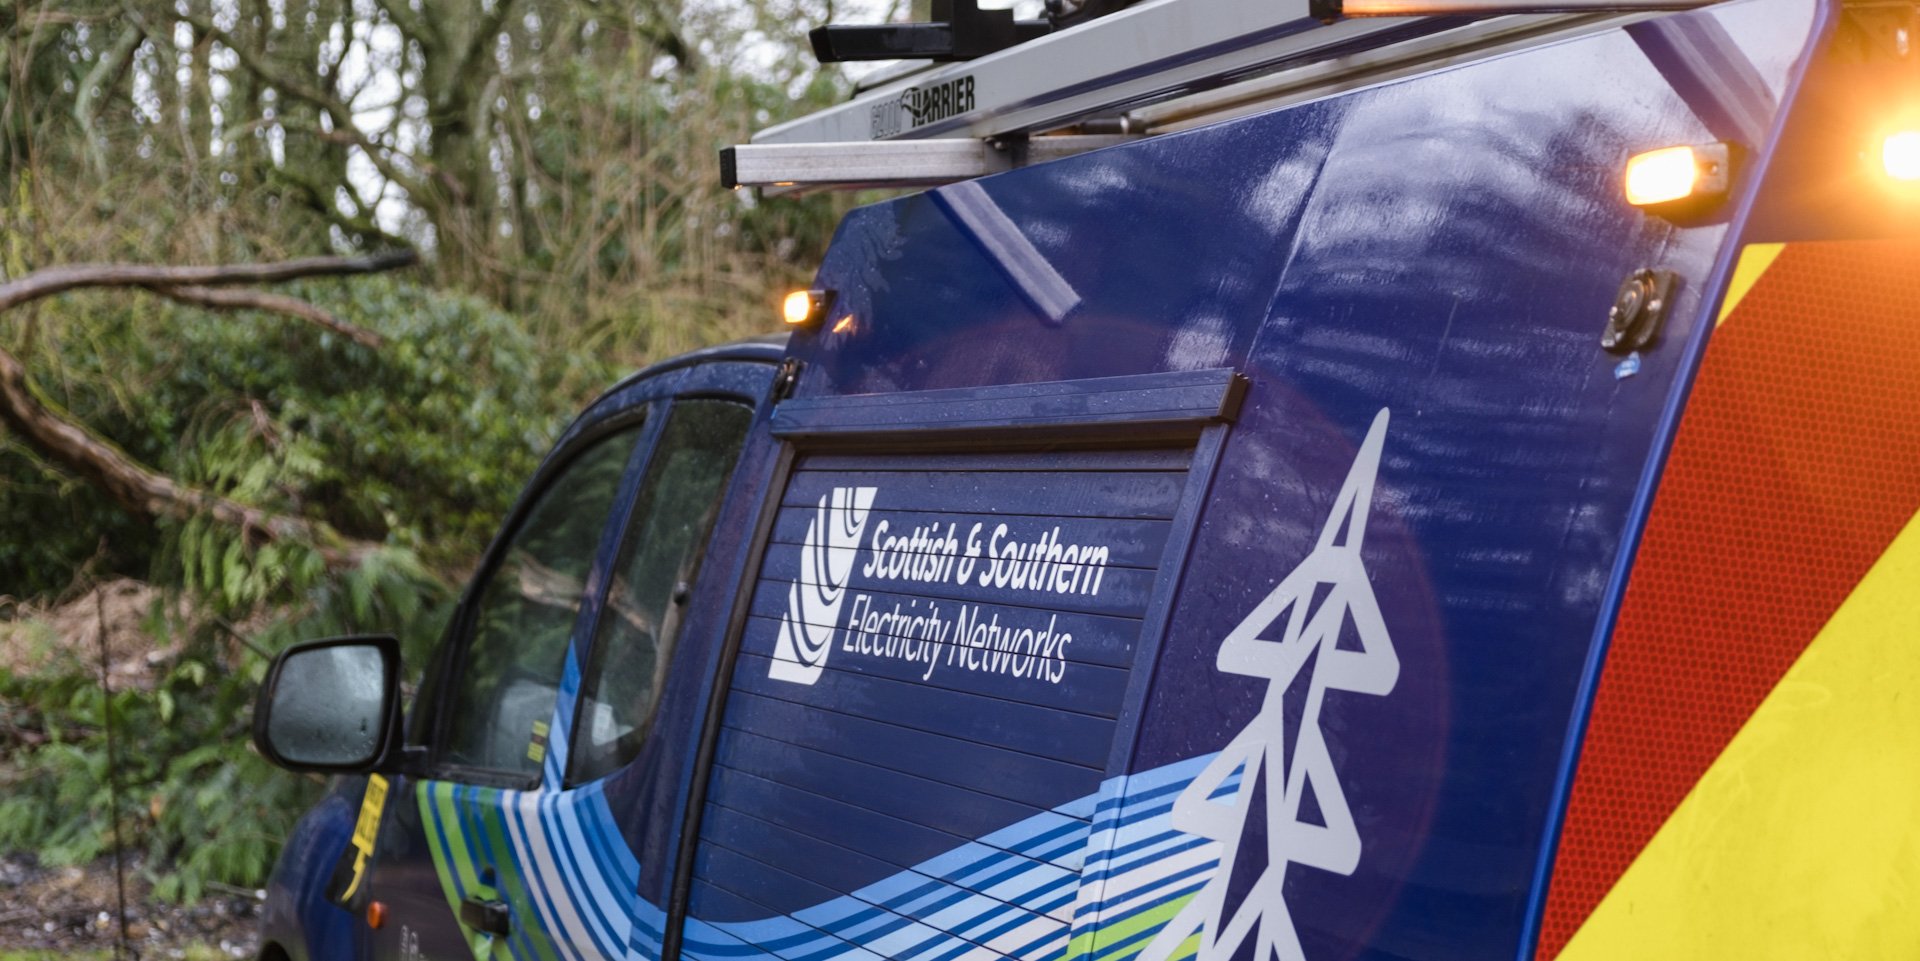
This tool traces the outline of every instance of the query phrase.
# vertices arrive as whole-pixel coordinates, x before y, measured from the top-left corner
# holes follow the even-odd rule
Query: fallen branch
[[[0,350],[0,421],[126,507],[151,517],[183,519],[204,514],[227,526],[236,527],[257,541],[288,540],[314,545],[330,567],[354,566],[378,545],[347,539],[322,523],[261,509],[181,484],[134,461],[115,444],[67,418],[32,386],[24,365],[8,351]]]
[[[410,249],[356,257],[313,257],[270,263],[203,266],[164,266],[125,264],[75,264],[42,269],[0,286],[0,312],[35,300],[83,287],[168,287],[268,283],[318,276],[342,276],[382,272],[410,266],[418,262],[418,255]]]
[[[290,541],[312,545],[331,568],[356,565],[379,545],[345,537],[322,522],[259,508],[182,484],[135,461],[112,442],[75,421],[34,387],[24,363],[0,348],[0,423],[128,508],[150,517],[181,519],[203,516],[237,529],[251,541]],[[274,263],[187,267],[120,264],[83,264],[48,268],[0,285],[0,311],[82,287],[141,287],[179,301],[217,309],[263,309],[314,322],[372,347],[380,343],[378,336],[295,298],[250,291],[217,290],[206,285],[274,282],[306,277],[364,274],[409,266],[418,260],[411,250],[360,257],[314,257]]]
[[[150,285],[145,289],[180,303],[220,310],[252,309],[278,313],[310,322],[333,331],[367,347],[378,348],[384,343],[379,334],[338,318],[324,309],[293,297],[248,290],[230,290],[201,286],[168,286]]]

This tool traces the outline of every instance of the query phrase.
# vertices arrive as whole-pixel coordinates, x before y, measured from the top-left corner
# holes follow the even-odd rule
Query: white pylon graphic
[[[1137,961],[1166,961],[1187,938],[1199,933],[1196,961],[1231,961],[1252,938],[1250,961],[1306,961],[1282,887],[1290,864],[1350,875],[1358,865],[1362,844],[1320,726],[1321,709],[1328,689],[1384,696],[1396,685],[1400,665],[1362,561],[1361,550],[1389,417],[1384,408],[1376,416],[1311,553],[1224,638],[1217,655],[1217,669],[1270,681],[1260,711],[1175,800],[1171,823],[1181,830],[1222,842],[1219,866],[1211,879],[1138,956]],[[1265,850],[1247,850],[1241,842],[1251,819],[1265,823]],[[1250,890],[1230,905],[1227,896],[1236,876],[1254,876]],[[1310,791],[1317,804],[1320,823],[1302,819],[1302,801]],[[1284,708],[1289,692],[1298,700],[1297,720],[1290,731]],[[1349,619],[1358,638],[1358,651],[1339,646]],[[1238,772],[1238,786],[1223,794],[1221,786]]]

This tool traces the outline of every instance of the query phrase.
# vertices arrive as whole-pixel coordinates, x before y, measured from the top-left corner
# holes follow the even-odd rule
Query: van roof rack
[[[809,39],[816,57],[822,64],[834,62],[909,59],[945,61],[965,61],[1043,36],[1053,28],[1047,20],[1016,20],[1010,9],[980,9],[977,0],[931,0],[932,22],[874,25],[824,25],[809,32]]]
[[[925,186],[963,180],[1144,136],[1170,132],[1628,23],[1667,11],[1704,6],[1717,0],[1148,0],[1069,28],[1044,33],[1031,26],[1003,47],[956,62],[905,72],[838,105],[757,132],[749,143],[722,150],[722,179],[727,187],[758,187],[771,194],[829,189]],[[876,31],[900,30],[935,53],[976,53],[972,48],[942,48],[915,29],[952,27],[946,23],[820,29],[814,35],[836,60],[882,47]],[[978,11],[977,0],[950,0],[938,11],[954,18],[990,13],[1016,25],[1007,11]],[[1375,17],[1383,9],[1418,12],[1419,16]]]

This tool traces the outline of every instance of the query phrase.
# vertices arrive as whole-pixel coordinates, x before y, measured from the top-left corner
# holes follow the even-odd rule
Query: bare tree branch
[[[467,105],[473,91],[481,86],[479,76],[482,68],[489,60],[498,35],[510,12],[513,0],[495,0],[493,9],[482,14],[469,33],[466,45],[451,75],[451,81],[439,91],[443,99],[434,107],[440,123],[448,122],[445,118],[454,118],[454,122],[467,122]],[[471,133],[483,132],[476,127]]]
[[[406,240],[386,231],[370,218],[350,216],[340,211],[326,192],[326,188],[285,168],[275,167],[267,170],[269,180],[285,186],[298,193],[296,200],[319,216],[349,232],[358,233],[395,247],[405,246]]]
[[[240,44],[228,33],[203,17],[181,14],[180,19],[188,23],[198,34],[211,36],[234,53],[241,66],[258,78],[282,93],[308,103],[325,113],[335,129],[351,137],[383,177],[398,182],[414,196],[423,196],[425,186],[420,179],[401,169],[386,152],[386,148],[365,135],[354,122],[352,107],[328,90],[277,71],[254,51]],[[409,157],[409,163],[420,164],[419,158]],[[427,170],[430,177],[435,171]]]
[[[235,310],[252,309],[276,313],[310,322],[333,331],[367,347],[377,348],[383,345],[383,339],[376,333],[341,319],[313,304],[288,296],[249,290],[231,290],[199,286],[174,286],[150,285],[145,289],[181,303],[219,310]]]
[[[307,277],[352,275],[382,272],[410,266],[419,261],[416,251],[398,250],[363,256],[348,257],[330,256],[303,258],[272,263],[201,266],[164,266],[129,264],[79,264],[58,266],[35,271],[18,280],[0,284],[0,312],[28,302],[83,287],[173,287],[214,284],[270,283]]]
[[[126,26],[114,44],[100,54],[92,68],[83,79],[77,92],[72,114],[83,135],[88,156],[100,178],[105,179],[108,174],[107,162],[99,146],[92,123],[96,98],[109,92],[123,74],[140,42],[146,35],[137,23]]]
[[[648,15],[643,23],[636,27],[653,43],[673,57],[679,70],[687,75],[700,72],[702,65],[693,44],[688,42],[679,17],[668,4],[654,0],[641,0],[640,6],[644,7]]]
[[[417,43],[427,52],[435,51],[443,45],[444,39],[438,18],[416,14],[405,0],[375,0],[376,5],[384,12],[406,39]]]

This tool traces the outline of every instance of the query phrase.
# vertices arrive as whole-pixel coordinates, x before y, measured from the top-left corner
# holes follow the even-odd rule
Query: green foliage
[[[123,571],[142,568],[159,544],[159,536],[149,519],[126,509],[84,481],[59,471],[5,431],[0,429],[0,533],[0,586],[0,594],[24,598],[57,595],[70,588],[81,562],[94,557],[100,570]]]
[[[83,864],[111,850],[114,820],[110,778],[118,778],[122,800],[117,812],[124,842],[145,851],[155,893],[164,898],[195,900],[210,880],[254,888],[262,883],[293,821],[317,797],[318,783],[273,768],[254,752],[249,742],[250,709],[270,652],[298,640],[348,633],[391,632],[402,636],[405,662],[417,669],[443,626],[453,595],[403,550],[389,548],[334,577],[315,577],[281,609],[293,612],[264,622],[244,641],[216,618],[169,618],[157,608],[147,616],[144,632],[176,651],[136,687],[105,696],[90,651],[55,647],[47,663],[31,671],[0,668],[0,803],[0,850],[28,850],[53,865]],[[110,711],[117,744],[109,764],[106,714]],[[30,624],[12,626],[14,634],[45,634]],[[49,639],[30,635],[25,642],[45,646]]]
[[[105,561],[190,600],[195,615],[184,621],[152,615],[143,629],[156,646],[181,650],[145,688],[103,697],[89,650],[61,650],[35,671],[0,671],[0,850],[30,849],[55,864],[83,864],[112,844],[104,711],[112,711],[118,736],[122,834],[147,849],[160,896],[194,898],[209,880],[252,886],[260,883],[293,820],[312,798],[313,783],[268,767],[247,745],[248,709],[265,661],[218,625],[244,622],[254,644],[270,651],[307,637],[386,631],[402,636],[407,663],[418,668],[441,628],[457,586],[573,405],[557,382],[568,377],[605,379],[602,369],[543,369],[532,340],[513,319],[474,300],[386,280],[309,285],[298,293],[386,339],[372,350],[315,328],[269,317],[210,318],[146,298],[76,297],[48,313],[86,336],[48,337],[32,360],[51,397],[145,462],[187,484],[251,505],[304,518],[379,547],[346,568],[329,568],[322,543],[266,539],[204,516],[158,524]],[[96,556],[98,529],[0,557],[0,583],[31,582],[30,564],[71,575]],[[30,530],[42,525],[46,497],[0,485],[0,529]],[[16,450],[14,464],[49,491],[63,486],[57,470]],[[15,624],[11,643],[47,648],[50,640]]]
[[[295,291],[348,321],[380,333],[387,341],[373,350],[321,329],[271,316],[213,317],[151,298],[99,295],[69,298],[46,310],[49,334],[33,357],[36,377],[69,414],[112,439],[136,459],[190,485],[245,503],[320,521],[347,536],[413,552],[427,569],[457,576],[478,552],[576,401],[566,384],[605,381],[610,373],[600,364],[542,365],[537,345],[513,318],[472,299],[377,278],[306,286]],[[116,544],[108,570],[202,593],[229,613],[301,592],[322,575],[318,545],[248,543],[252,534],[205,519],[162,525],[157,536],[16,444],[0,455],[26,482],[0,485],[0,530],[40,529],[50,512],[83,513],[81,524],[48,530],[49,539],[0,539],[0,584],[24,584],[29,592],[58,590],[118,526],[142,532]]]
[[[35,668],[0,646],[0,849],[29,848],[59,863],[86,860],[108,843],[102,710],[117,718],[128,795],[118,816],[160,869],[179,868],[165,892],[188,897],[207,879],[254,884],[312,785],[263,764],[243,746],[247,702],[262,661],[217,626],[237,623],[265,649],[324,634],[389,630],[418,667],[482,548],[562,422],[618,373],[681,351],[769,329],[777,295],[810,274],[848,200],[824,196],[766,202],[719,187],[714,154],[754,130],[844,97],[845,80],[803,53],[802,35],[832,11],[816,0],[501,5],[490,0],[374,0],[232,19],[212,8],[150,0],[27,0],[0,23],[8,66],[0,86],[0,279],[73,262],[219,263],[412,245],[425,261],[405,276],[304,282],[276,288],[386,338],[376,350],[279,314],[213,314],[138,291],[76,292],[9,311],[0,321],[0,346],[19,356],[48,401],[161,476],[331,533],[279,539],[205,517],[154,521],[0,428],[0,645],[27,643],[18,620],[111,576],[135,577],[186,601],[186,621],[154,620],[151,642],[174,651],[158,676],[103,703],[85,657],[61,649],[73,625],[32,634]],[[340,541],[375,547],[339,567]]]
[[[246,746],[247,706],[265,661],[248,655],[235,666],[213,643],[199,643],[160,674],[151,690],[121,690],[106,698],[97,678],[76,658],[63,668],[28,677],[0,667],[0,744],[27,731],[44,740],[35,745],[4,744],[13,757],[0,771],[0,849],[30,849],[51,865],[85,864],[111,849],[116,814],[126,844],[147,850],[147,864],[177,867],[153,879],[162,897],[195,899],[208,880],[259,885],[297,812],[317,796],[317,784],[274,771]],[[108,760],[105,720],[110,710],[118,742],[112,765]],[[109,775],[117,775],[121,788],[120,808],[113,806]]]

